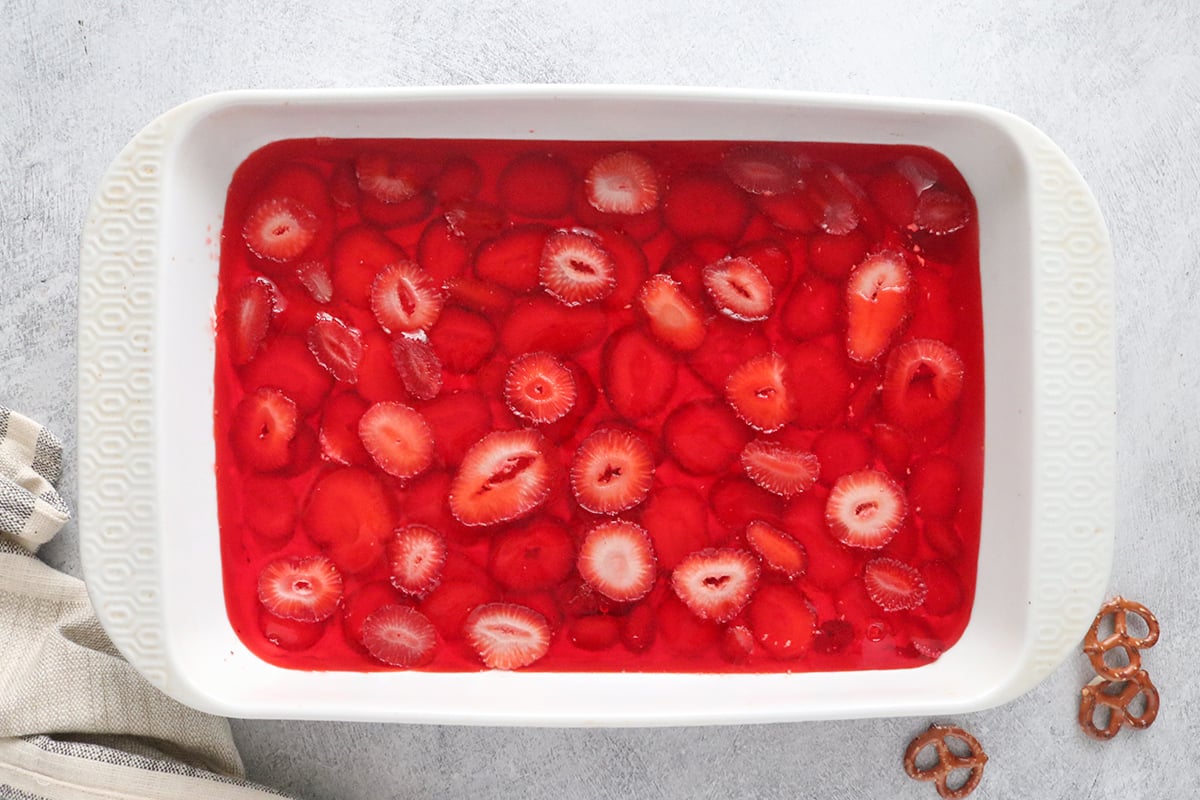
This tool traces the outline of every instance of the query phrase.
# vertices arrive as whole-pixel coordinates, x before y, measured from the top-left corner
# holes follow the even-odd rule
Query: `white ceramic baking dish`
[[[1111,250],[1097,205],[1077,171],[1047,137],[1020,119],[987,107],[955,103],[753,91],[619,87],[469,87],[385,90],[224,93],[188,102],[153,121],[124,148],[101,181],[83,234],[80,282],[80,531],[87,584],[101,621],[123,655],[158,688],[189,705],[228,716],[487,724],[592,725],[668,725],[958,713],[1001,704],[1028,690],[1053,670],[1080,639],[1100,603],[1109,573],[1113,535],[1115,398]],[[212,320],[225,193],[234,170],[254,150],[274,140],[317,136],[623,140],[632,139],[780,140],[915,144],[938,149],[959,167],[978,203],[986,368],[986,460],[977,594],[968,627],[960,641],[933,664],[906,670],[789,674],[297,672],[265,664],[240,642],[226,619],[219,554],[212,428],[214,347]]]

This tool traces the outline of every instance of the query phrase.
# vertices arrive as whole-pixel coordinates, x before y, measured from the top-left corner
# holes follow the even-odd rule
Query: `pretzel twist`
[[[1140,650],[1152,647],[1158,640],[1160,631],[1158,622],[1153,613],[1140,603],[1118,596],[1109,601],[1101,608],[1084,639],[1083,651],[1088,657],[1095,671],[1102,677],[1111,681],[1129,680],[1141,670],[1141,659]],[[1147,634],[1142,637],[1130,636],[1128,626],[1128,616],[1130,612],[1141,618],[1147,624]],[[1117,668],[1107,664],[1105,658],[1108,652],[1121,647],[1127,655],[1128,663]],[[1099,639],[1099,630],[1104,619],[1111,614],[1113,618],[1113,632],[1103,639]]]
[[[959,800],[971,794],[980,782],[988,758],[978,740],[959,727],[932,724],[927,731],[914,738],[905,752],[904,767],[907,774],[917,780],[935,782],[938,794],[947,800]],[[927,769],[917,768],[916,760],[920,752],[932,743],[939,759],[935,765]],[[967,779],[961,786],[951,789],[948,784],[949,777],[952,771],[963,768],[971,769]],[[969,756],[960,756],[952,752],[947,743],[947,738],[957,738],[969,747]]]
[[[1140,670],[1129,678],[1115,681],[1098,677],[1082,688],[1079,712],[1079,724],[1087,735],[1098,740],[1108,740],[1114,737],[1123,726],[1141,729],[1149,727],[1154,721],[1158,713],[1160,700],[1158,692],[1146,671]],[[1108,723],[1102,727],[1096,726],[1095,717],[1097,709],[1102,707],[1109,709]],[[1128,707],[1140,695],[1145,697],[1145,707],[1140,714],[1133,714]],[[1109,691],[1115,687],[1119,687],[1118,692]]]

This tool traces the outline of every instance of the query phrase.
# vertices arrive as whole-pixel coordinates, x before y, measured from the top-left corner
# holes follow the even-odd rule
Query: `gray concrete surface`
[[[1102,745],[1082,737],[1074,722],[1077,692],[1087,673],[1084,658],[1072,658],[1033,692],[1003,707],[957,719],[980,738],[992,756],[978,798],[1192,797],[1199,776],[1200,686],[1195,675],[1200,563],[1196,532],[1200,428],[1195,411],[1200,370],[1200,263],[1200,8],[1186,0],[1028,2],[1009,0],[897,2],[665,2],[547,3],[468,1],[325,3],[311,0],[167,3],[0,0],[0,402],[46,423],[75,445],[77,244],[89,193],[111,159],[141,125],[179,102],[219,88],[377,86],[504,82],[617,82],[781,88],[970,100],[1005,108],[1040,126],[1070,155],[1093,188],[1107,217],[1117,255],[1119,392],[1118,536],[1111,590],[1140,598],[1159,613],[1165,636],[1146,660],[1164,697],[1157,724]],[[903,745],[928,719],[660,730],[530,730],[235,721],[234,729],[253,778],[313,800],[476,798],[934,797],[933,788],[904,778],[898,760]],[[72,526],[43,551],[48,562],[78,575],[77,530]],[[61,489],[74,501],[78,475],[69,460]]]

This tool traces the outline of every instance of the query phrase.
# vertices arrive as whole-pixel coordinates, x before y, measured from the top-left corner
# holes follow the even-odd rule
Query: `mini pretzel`
[[[1079,715],[1079,722],[1085,733],[1094,739],[1105,740],[1113,738],[1123,725],[1139,729],[1149,727],[1155,720],[1159,707],[1159,694],[1146,671],[1140,670],[1130,678],[1117,681],[1108,680],[1098,677],[1082,688]],[[1103,728],[1096,727],[1094,714],[1098,706],[1107,707],[1110,712],[1108,722]],[[1145,696],[1145,708],[1140,715],[1132,715],[1128,707],[1140,694]],[[1119,692],[1109,693],[1108,689],[1123,684]]]
[[[1142,604],[1117,596],[1102,606],[1084,640],[1083,651],[1088,657],[1095,671],[1102,677],[1112,681],[1130,680],[1141,668],[1140,649],[1152,647],[1159,638],[1159,624],[1153,613]],[[1145,621],[1148,631],[1144,637],[1132,637],[1128,631],[1127,616],[1130,611]],[[1122,666],[1114,667],[1107,664],[1105,658],[1106,653],[1118,647],[1124,649],[1128,658],[1128,663]],[[1099,630],[1102,622],[1109,614],[1113,614],[1113,632],[1103,639],[1099,639]]]
[[[904,767],[907,774],[916,780],[935,781],[938,794],[948,800],[958,800],[971,794],[980,782],[988,757],[977,740],[960,727],[931,724],[927,731],[919,735],[909,744],[904,757]],[[932,743],[938,755],[938,763],[928,769],[921,769],[916,766],[916,760],[920,752]],[[950,772],[962,768],[969,768],[970,772],[965,782],[957,788],[951,789],[948,784]],[[968,746],[970,754],[964,757],[951,752],[946,742],[947,738],[957,738]]]

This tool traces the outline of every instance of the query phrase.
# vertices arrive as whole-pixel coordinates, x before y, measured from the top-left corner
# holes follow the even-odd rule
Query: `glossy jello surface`
[[[942,155],[915,147],[811,143],[314,140],[279,141],[255,153],[236,171],[226,201],[217,303],[214,432],[224,590],[230,622],[249,649],[271,663],[303,670],[475,670],[759,672],[904,668],[935,660],[965,629],[974,594],[983,474],[983,346],[975,202],[961,176]]]

